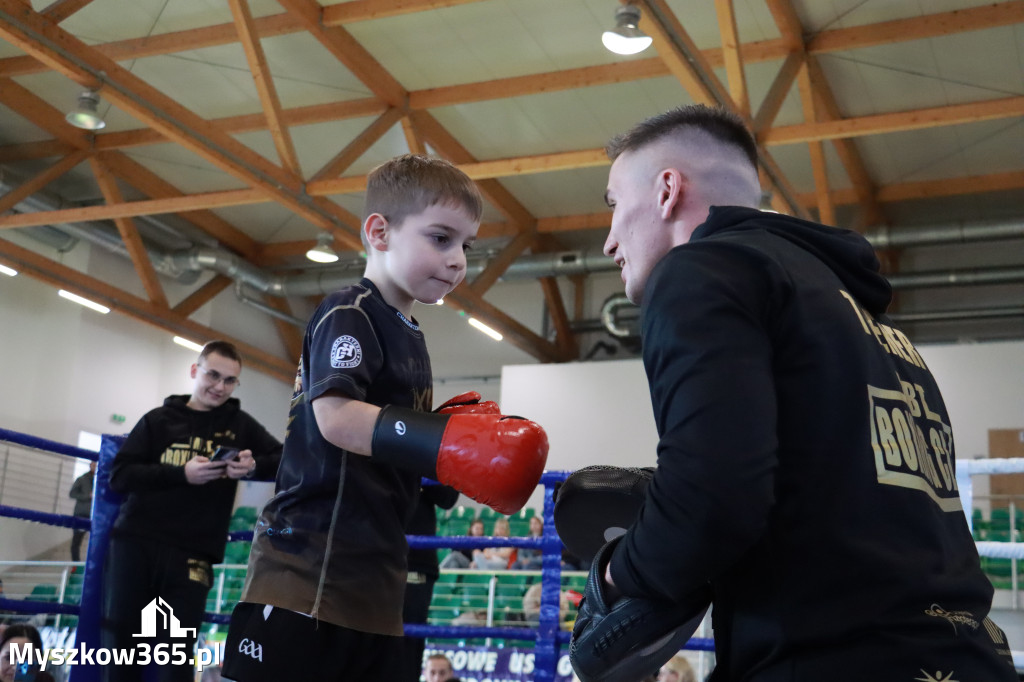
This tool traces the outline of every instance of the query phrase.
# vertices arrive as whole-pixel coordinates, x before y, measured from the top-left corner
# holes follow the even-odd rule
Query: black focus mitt
[[[602,546],[593,560],[570,643],[570,662],[581,682],[635,682],[654,674],[682,648],[700,624],[711,601],[711,588],[702,589],[680,603],[629,597],[622,597],[610,605],[607,600],[604,573],[619,537]]]
[[[598,465],[582,468],[574,472],[555,490],[553,515],[556,531],[570,553],[588,564],[605,543],[624,534],[637,518],[654,472],[654,468],[628,468]]]

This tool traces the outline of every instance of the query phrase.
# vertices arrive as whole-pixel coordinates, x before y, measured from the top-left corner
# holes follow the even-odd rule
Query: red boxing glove
[[[390,405],[383,407],[375,425],[372,441],[372,455],[375,459],[448,485],[503,514],[512,514],[523,507],[537,485],[546,463],[548,444],[546,433],[538,424],[520,417],[491,414],[434,414]]]
[[[434,413],[445,414],[500,414],[500,409],[495,401],[485,401],[481,402],[482,395],[475,391],[469,391],[456,396],[450,399],[434,410]]]

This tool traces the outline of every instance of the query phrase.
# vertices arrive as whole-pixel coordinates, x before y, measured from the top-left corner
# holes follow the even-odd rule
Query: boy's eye
[[[439,244],[447,244],[449,240],[448,235],[442,234],[434,234],[433,237],[434,241]]]
[[[464,252],[468,252],[473,249],[473,244],[469,243],[464,243],[463,246],[463,250]]]

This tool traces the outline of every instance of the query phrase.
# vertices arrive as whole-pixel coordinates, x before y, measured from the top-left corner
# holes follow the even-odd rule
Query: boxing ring
[[[102,570],[111,529],[119,510],[121,498],[109,488],[109,472],[114,457],[124,437],[104,435],[99,455],[92,451],[0,428],[0,441],[63,456],[98,461],[94,490],[91,521],[75,517],[0,505],[0,516],[68,528],[90,530],[82,584],[81,604],[76,605],[0,597],[0,611],[24,614],[62,614],[78,616],[78,624],[74,646],[100,649],[100,618],[102,598]],[[525,643],[534,653],[533,681],[554,682],[561,649],[570,639],[570,633],[560,629],[561,561],[562,544],[556,533],[553,517],[555,487],[568,476],[568,472],[548,471],[542,476],[540,484],[544,486],[543,533],[542,538],[458,537],[408,536],[410,549],[464,549],[507,546],[542,550],[541,603],[537,627],[450,626],[407,624],[405,630],[407,636],[437,639],[497,638]],[[957,480],[964,509],[971,510],[973,505],[972,474],[1024,473],[1024,458],[966,460],[957,462]],[[1014,542],[1012,533],[1010,542],[978,541],[980,556],[1016,560],[1024,559],[1024,543]],[[97,682],[100,678],[100,664],[69,665],[71,682]],[[693,637],[684,648],[713,652],[713,640]],[[230,618],[227,614],[206,613],[205,621],[225,625]],[[229,541],[252,539],[252,530],[229,533]],[[1014,659],[1018,667],[1024,665],[1024,652],[1014,651]],[[966,512],[968,524],[972,524],[971,512]]]

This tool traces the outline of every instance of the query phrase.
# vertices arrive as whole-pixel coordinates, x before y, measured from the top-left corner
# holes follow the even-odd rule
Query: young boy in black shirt
[[[467,176],[447,162],[409,154],[383,164],[369,175],[362,235],[368,262],[362,282],[326,296],[307,326],[275,497],[267,504],[257,523],[243,599],[233,614],[226,646],[225,677],[243,682],[293,679],[295,666],[301,665],[304,678],[324,680],[398,680],[402,654],[402,618],[407,549],[404,530],[419,491],[421,475],[435,479],[505,513],[521,508],[537,484],[546,462],[547,438],[540,426],[521,418],[477,413],[473,401],[432,414],[432,375],[424,337],[411,313],[415,302],[435,303],[462,282],[466,271],[466,252],[475,240],[482,211],[481,196]]]

